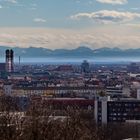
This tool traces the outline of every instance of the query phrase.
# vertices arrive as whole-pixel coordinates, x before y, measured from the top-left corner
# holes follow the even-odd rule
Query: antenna
[[[19,55],[19,66],[21,62],[21,57]]]

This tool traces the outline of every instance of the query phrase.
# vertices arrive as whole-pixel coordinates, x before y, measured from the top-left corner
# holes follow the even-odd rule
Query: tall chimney
[[[14,70],[14,52],[11,48],[11,50],[6,50],[5,54],[6,52],[6,71],[9,72],[13,72]]]

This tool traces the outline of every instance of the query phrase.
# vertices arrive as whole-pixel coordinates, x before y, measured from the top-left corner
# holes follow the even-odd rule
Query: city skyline
[[[70,0],[72,1],[60,0],[59,2],[55,0],[17,0],[0,0],[0,18],[2,19],[0,23],[0,45],[3,46],[31,47],[29,46],[38,47],[42,47],[51,49],[64,48],[76,48],[79,46],[83,45],[87,46],[91,48],[112,47],[129,48],[139,48],[140,40],[139,38],[140,34],[140,24],[139,26],[140,18],[140,1],[136,0],[86,0]]]

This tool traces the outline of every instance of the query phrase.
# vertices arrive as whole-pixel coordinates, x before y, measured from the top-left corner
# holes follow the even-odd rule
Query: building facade
[[[136,99],[125,99],[113,100],[107,99],[109,100],[96,100],[95,103],[95,118],[97,123],[105,124],[109,123],[120,122],[126,122],[128,120],[140,120],[140,100]]]

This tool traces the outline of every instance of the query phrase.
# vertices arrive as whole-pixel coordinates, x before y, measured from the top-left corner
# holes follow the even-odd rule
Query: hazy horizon
[[[119,57],[113,58],[110,57],[106,58],[104,57],[91,59],[85,58],[81,59],[83,58],[77,59],[79,58],[74,59],[70,58],[72,59],[68,59],[60,58],[62,59],[54,58],[32,58],[22,57],[20,61],[21,66],[23,64],[80,64],[85,60],[86,60],[91,64],[128,64],[133,62],[137,62],[140,63],[140,59],[136,57],[131,58],[125,57],[127,58],[121,58],[123,57],[117,58]],[[17,66],[19,63],[19,58],[17,57],[15,59],[14,57],[14,62]],[[5,58],[0,58],[0,63],[5,63]]]

